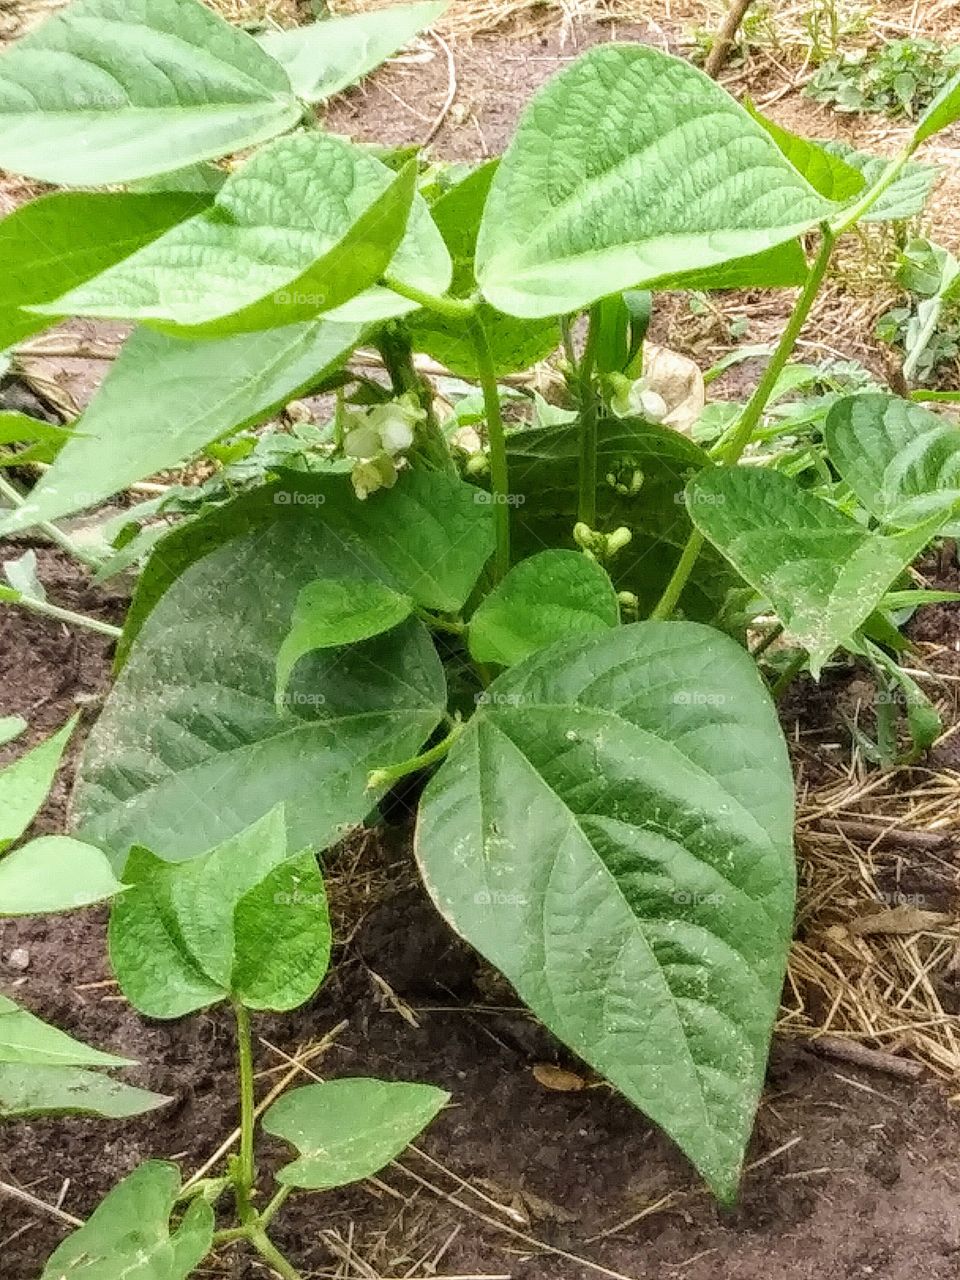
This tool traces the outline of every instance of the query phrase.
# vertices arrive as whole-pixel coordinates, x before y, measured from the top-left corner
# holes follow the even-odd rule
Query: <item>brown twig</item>
[[[822,830],[835,832],[856,841],[861,841],[871,845],[898,845],[902,847],[929,853],[942,851],[952,843],[952,837],[947,833],[936,831],[906,829],[863,820],[830,816],[820,819],[817,824]]]
[[[918,1079],[923,1073],[923,1065],[917,1062],[908,1060],[891,1053],[868,1048],[855,1041],[839,1037],[821,1036],[812,1039],[809,1043],[810,1047],[820,1054],[886,1073],[904,1079]]]
[[[753,0],[733,0],[722,22],[704,66],[705,73],[715,79],[725,64],[742,23]]]

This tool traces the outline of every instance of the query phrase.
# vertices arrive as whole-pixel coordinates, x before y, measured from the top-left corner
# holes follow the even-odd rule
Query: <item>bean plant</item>
[[[103,851],[66,836],[39,837],[9,852],[45,799],[75,724],[71,723],[0,773],[0,918],[60,912],[112,900],[109,936],[111,964],[123,994],[139,1012],[156,1019],[176,1018],[226,1001],[232,1006],[237,1024],[240,1148],[217,1177],[183,1179],[173,1163],[148,1160],[114,1188],[89,1219],[52,1254],[41,1279],[116,1277],[132,1267],[147,1280],[181,1280],[214,1249],[242,1242],[252,1246],[282,1278],[299,1275],[269,1237],[269,1223],[295,1189],[326,1190],[371,1176],[399,1154],[444,1106],[449,1095],[431,1086],[353,1077],[284,1091],[259,1118],[263,1131],[288,1142],[300,1155],[276,1173],[277,1190],[268,1204],[257,1204],[256,1125],[250,1010],[291,1011],[313,996],[328,970],[331,936],[324,884],[312,849],[289,853],[282,806],[276,806],[250,828],[201,857],[171,864],[141,847],[131,850],[121,883]],[[83,1044],[0,994],[0,1119],[72,1114],[123,1119],[165,1106],[171,1099],[114,1079],[106,1072],[136,1064]],[[238,1224],[215,1231],[214,1205],[232,1191]],[[0,745],[18,735],[27,726],[13,716],[0,721]]]
[[[801,139],[763,118],[686,62],[641,44],[603,44],[570,63],[533,98],[504,156],[468,170],[350,141],[319,126],[315,106],[372,64],[326,63],[332,23],[255,37],[232,28],[194,0],[78,0],[0,58],[0,165],[64,189],[34,199],[0,224],[0,345],[13,346],[66,316],[119,321],[136,326],[81,420],[0,532],[49,525],[198,455],[234,474],[152,544],[117,645],[117,680],[87,744],[72,811],[77,835],[104,851],[128,887],[114,908],[110,947],[126,994],[145,1012],[171,1016],[226,998],[239,1009],[299,1005],[321,978],[327,928],[313,856],[288,861],[283,849],[328,851],[409,775],[424,775],[414,844],[425,887],[444,918],[510,981],[545,1026],[677,1141],[721,1201],[734,1198],[758,1101],[790,943],[794,909],[793,786],[773,697],[803,668],[816,677],[842,651],[896,677],[900,611],[923,601],[905,571],[958,518],[960,431],[921,406],[876,389],[835,396],[816,431],[821,468],[794,474],[762,443],[766,412],[826,276],[837,241],[861,222],[913,216],[930,185],[917,148],[960,116],[960,82],[948,84],[892,160]],[[793,308],[753,395],[706,447],[672,428],[669,405],[644,378],[645,329],[659,289],[798,288]],[[249,432],[287,404],[322,392],[330,420],[259,440]],[[250,1206],[249,1130],[236,1183],[243,1234],[260,1247],[263,1221]],[[187,1212],[197,1245],[165,1241],[185,1275],[210,1225],[202,1199]],[[424,373],[438,364],[473,395],[470,430],[449,422],[450,380]],[[337,1160],[304,1141],[310,1180],[339,1179]],[[554,394],[534,400],[522,375],[547,360]],[[913,685],[911,707],[920,740],[931,741],[931,707]],[[170,1173],[153,1173],[160,1223],[178,1194]],[[748,623],[763,614],[776,624],[752,656]],[[440,11],[418,5],[399,41]]]

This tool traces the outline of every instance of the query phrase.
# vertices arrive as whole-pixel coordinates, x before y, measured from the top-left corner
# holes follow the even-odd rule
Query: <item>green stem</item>
[[[50,540],[72,557],[92,569],[99,569],[100,562],[97,557],[83,550],[65,533],[52,523],[41,521],[35,526],[46,534]],[[0,495],[4,496],[18,508],[27,505],[27,501],[2,473],[0,473]]]
[[[789,686],[805,665],[807,661],[807,654],[805,650],[799,650],[771,687],[770,691],[772,698],[777,702]]]
[[[399,280],[386,273],[383,278],[383,283],[396,293],[416,303],[423,308],[452,319],[469,320],[475,315],[479,305],[476,299],[460,299],[447,295],[435,295],[422,291]]]
[[[689,537],[679,561],[659,601],[649,617],[655,620],[664,620],[670,617],[676,606],[691,574],[705,542],[705,538],[697,529],[693,529]]]
[[[43,601],[24,596],[18,600],[9,602],[39,615],[53,618],[70,625],[84,628],[113,639],[118,639],[122,634],[122,629],[113,625]]]
[[[510,568],[510,545],[509,476],[505,433],[495,366],[485,328],[479,316],[475,314],[467,325],[474,349],[484,401],[490,459],[492,500],[494,505],[494,525],[496,544],[493,577],[494,585],[504,577]]]
[[[572,331],[572,316],[563,316],[560,321],[561,339],[565,358],[570,367],[571,373],[577,369],[578,364]]]
[[[783,625],[778,623],[771,628],[751,652],[753,657],[756,659],[763,655],[784,633],[784,629]]]
[[[869,188],[855,205],[843,211],[830,225],[833,235],[837,237],[849,230],[867,213],[871,210],[881,196],[892,186],[915,153],[917,145],[911,140],[888,164],[875,183]]]
[[[213,1237],[212,1246],[214,1249],[242,1240],[248,1240],[250,1235],[249,1227],[238,1227],[216,1231]]]
[[[240,1152],[236,1178],[236,1190],[239,1214],[242,1222],[247,1226],[254,1220],[255,1214],[251,1202],[251,1194],[255,1179],[254,1145],[255,1106],[251,1023],[249,1011],[240,1003],[234,1006],[236,1021],[239,1070],[240,1114]]]
[[[259,1225],[264,1231],[294,1190],[293,1186],[283,1185],[278,1191],[264,1209],[259,1217]]]
[[[250,1241],[261,1255],[283,1280],[302,1280],[301,1274],[276,1247],[263,1230],[255,1228],[250,1233]]]
[[[434,412],[434,391],[428,380],[417,372],[414,363],[414,353],[409,330],[401,320],[383,324],[377,335],[375,341],[385,368],[390,376],[392,389],[395,397],[412,394],[426,414],[426,421],[417,429],[415,442],[411,455],[415,455],[432,468],[455,475],[457,471],[447,442]]]
[[[821,246],[786,327],[759,383],[734,427],[723,437],[714,451],[722,465],[730,466],[736,464],[751,441],[772,393],[795,347],[798,338],[807,320],[825,276],[836,241],[836,233],[824,223]],[[660,620],[670,617],[677,605],[696,563],[705,540],[700,531],[693,529],[683,553],[666,588],[650,617]]]
[[[587,340],[579,368],[580,420],[581,441],[579,476],[578,520],[593,529],[596,523],[597,457],[597,439],[598,409],[594,377],[597,347],[600,333],[599,303],[591,309]]]
[[[465,728],[462,722],[456,721],[446,736],[432,748],[397,765],[372,771],[368,776],[367,790],[391,786],[402,778],[430,767],[444,758]]]
[[[728,438],[720,443],[717,451],[724,465],[735,465],[749,445],[773,391],[794,349],[824,280],[836,242],[836,234],[824,223],[820,248],[794,309],[761,380]]]

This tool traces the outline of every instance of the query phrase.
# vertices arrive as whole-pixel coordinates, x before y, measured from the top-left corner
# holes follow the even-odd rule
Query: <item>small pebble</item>
[[[29,967],[30,961],[29,951],[23,947],[17,947],[10,951],[7,962],[8,967],[21,971],[25,970]]]

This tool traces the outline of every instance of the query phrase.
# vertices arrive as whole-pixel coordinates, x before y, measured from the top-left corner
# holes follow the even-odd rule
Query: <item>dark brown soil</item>
[[[444,1170],[411,1152],[385,1173],[382,1185],[291,1201],[277,1222],[277,1239],[308,1275],[332,1275],[345,1240],[376,1269],[336,1274],[390,1276],[431,1274],[428,1263],[449,1243],[437,1265],[438,1275],[509,1275],[521,1280],[585,1280],[598,1272],[485,1224],[478,1213],[565,1253],[589,1258],[626,1277],[810,1278],[823,1276],[955,1277],[960,1249],[960,1120],[935,1082],[915,1084],[823,1061],[798,1045],[778,1041],[749,1160],[762,1163],[747,1175],[739,1208],[721,1212],[704,1196],[690,1167],[659,1132],[603,1084],[564,1094],[543,1088],[532,1072],[538,1062],[581,1070],[549,1035],[519,1010],[470,950],[453,938],[417,886],[411,865],[407,825],[387,826],[343,857],[331,876],[339,936],[350,937],[318,999],[294,1016],[256,1019],[260,1096],[276,1083],[290,1056],[347,1023],[315,1070],[328,1076],[370,1074],[435,1082],[451,1091],[454,1101],[419,1144]],[[147,1157],[177,1157],[189,1173],[207,1161],[234,1127],[234,1047],[229,1015],[218,1010],[173,1023],[146,1022],[130,1009],[112,986],[105,951],[104,912],[6,923],[0,936],[0,988],[73,1034],[143,1063],[127,1077],[174,1099],[160,1113],[119,1124],[75,1119],[5,1125],[0,1178],[83,1217],[115,1181]],[[0,711],[29,715],[31,740],[47,734],[78,705],[92,707],[108,681],[109,644],[12,611],[0,614]],[[5,1280],[33,1280],[64,1228],[0,1195],[0,1272]],[[115,616],[117,602],[84,591],[57,554],[44,550],[41,568],[52,598],[103,617]],[[266,1275],[260,1264],[234,1250],[203,1272],[245,1280]],[[62,790],[43,814],[37,830],[56,830],[64,815]],[[663,1206],[618,1233],[590,1240],[666,1197]],[[263,1189],[281,1153],[269,1143],[263,1150]],[[457,1182],[458,1177],[513,1213],[510,1218]],[[13,948],[27,951],[26,970],[9,964]],[[363,908],[356,880],[377,888]]]

